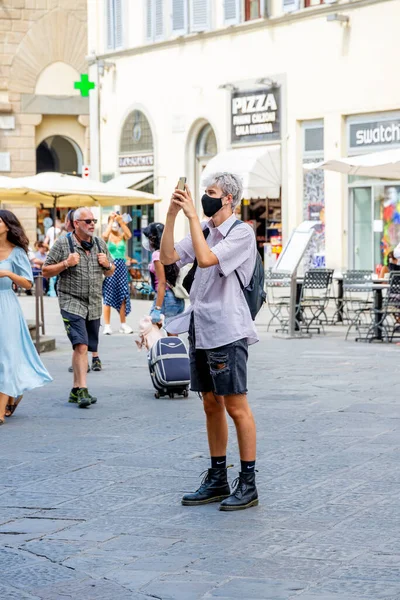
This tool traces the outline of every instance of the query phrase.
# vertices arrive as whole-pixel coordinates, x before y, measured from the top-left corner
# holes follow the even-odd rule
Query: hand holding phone
[[[184,191],[185,189],[186,182],[187,178],[185,177],[180,177],[177,185],[177,189]]]

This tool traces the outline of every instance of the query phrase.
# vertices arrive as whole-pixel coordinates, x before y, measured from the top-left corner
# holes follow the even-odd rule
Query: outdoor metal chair
[[[333,275],[333,269],[310,269],[305,275],[302,286],[299,306],[297,312],[297,319],[300,324],[300,328],[305,330],[308,334],[312,329],[320,333],[321,329],[324,331],[324,323],[328,322],[326,311],[329,301]]]
[[[290,309],[290,293],[291,277],[289,273],[280,273],[267,270],[265,274],[265,285],[267,296],[267,303],[271,316],[266,330],[269,331],[271,325],[275,321],[280,327],[275,331],[284,331],[288,328]]]
[[[380,316],[376,314],[376,309],[372,310],[374,318],[372,320],[366,336],[367,341],[373,341],[376,337],[376,329],[380,328],[382,332],[382,340],[389,342],[393,342],[393,338],[400,339],[400,272],[391,272],[389,282],[389,287],[383,301],[382,310]]]
[[[365,270],[349,270],[343,274],[343,308],[344,318],[349,324],[345,337],[346,341],[353,327],[357,334],[357,338],[362,338],[363,334],[367,334],[371,324],[371,309],[373,305],[372,291],[373,275],[371,271]]]

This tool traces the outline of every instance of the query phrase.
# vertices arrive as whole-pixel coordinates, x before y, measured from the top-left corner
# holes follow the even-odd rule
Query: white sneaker
[[[127,334],[131,334],[133,333],[133,329],[128,325],[129,324],[123,323],[120,328],[119,331],[121,333]]]
[[[106,324],[107,325],[104,325],[103,335],[111,335],[112,333],[112,331],[111,326]]]

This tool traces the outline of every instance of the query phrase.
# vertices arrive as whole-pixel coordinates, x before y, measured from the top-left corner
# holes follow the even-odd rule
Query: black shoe
[[[80,409],[81,408],[86,408],[90,406],[92,402],[91,401],[91,397],[89,393],[87,388],[79,388],[76,395],[77,397],[77,403]]]
[[[91,404],[96,404],[97,402],[97,397],[92,396],[88,390],[88,394],[91,401]]]
[[[71,365],[68,369],[69,372],[72,373],[73,373],[73,368]],[[91,372],[89,371],[91,370],[89,364],[88,367],[87,372]]]
[[[258,495],[255,480],[255,473],[245,473],[239,472],[239,477],[235,479],[232,485],[235,488],[229,497],[224,500],[220,505],[219,510],[224,511],[230,511],[241,510],[258,505]]]
[[[101,371],[102,369],[102,365],[101,361],[99,357],[93,357],[92,360],[92,368],[91,366],[92,371]]]
[[[181,501],[182,505],[189,506],[201,505],[213,502],[219,502],[230,495],[230,489],[227,477],[227,469],[222,469],[210,468],[204,477],[199,488],[196,492],[187,494],[184,495]]]

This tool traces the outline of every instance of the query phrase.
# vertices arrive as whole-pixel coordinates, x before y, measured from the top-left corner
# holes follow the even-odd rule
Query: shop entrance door
[[[372,187],[356,187],[352,189],[352,217],[351,222],[353,223],[352,240],[352,268],[362,270],[373,270],[374,266],[373,241],[373,224],[372,201]]]

